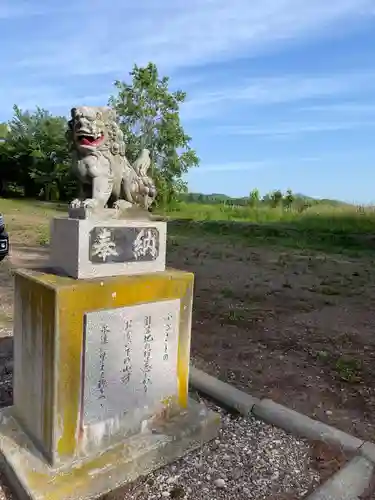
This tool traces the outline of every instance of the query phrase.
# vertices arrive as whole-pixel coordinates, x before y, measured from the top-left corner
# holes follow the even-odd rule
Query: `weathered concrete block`
[[[82,279],[111,276],[128,275],[156,272],[164,272],[166,263],[166,232],[167,223],[162,221],[114,219],[107,220],[63,218],[54,218],[51,223],[51,247],[50,265],[57,271],[77,279]]]
[[[54,465],[61,464],[101,451],[129,435],[138,432],[154,415],[187,406],[193,288],[193,274],[174,270],[139,276],[124,276],[90,280],[77,280],[33,270],[16,272],[15,280],[16,290],[14,336],[14,413],[50,463]]]
[[[364,442],[359,451],[360,451],[361,455],[365,457],[368,460],[375,464],[375,444],[371,442]]]
[[[150,274],[81,280],[58,276],[42,270],[23,270],[15,273],[14,371],[14,406],[0,412],[0,455],[11,483],[21,499],[87,499],[99,496],[179,457],[214,437],[218,431],[219,417],[188,398],[192,302],[194,276],[189,273],[173,270]]]
[[[308,496],[307,500],[359,500],[369,486],[374,469],[374,465],[363,457],[358,456],[355,457],[340,470],[318,488],[315,492]]]
[[[124,440],[119,444],[98,455],[77,461],[64,467],[51,467],[45,461],[12,414],[11,408],[0,411],[0,456],[4,470],[10,484],[20,500],[90,500],[105,494],[181,457],[188,452],[200,447],[204,443],[216,437],[220,422],[217,414],[207,410],[193,401],[189,401],[188,407],[185,411],[181,411],[168,420],[155,422],[153,426]]]
[[[260,400],[228,384],[221,381],[194,367],[190,367],[190,376],[189,378],[191,387],[211,398],[223,406],[236,411],[245,416],[250,415],[255,404],[260,403]]]
[[[363,443],[363,441],[342,431],[283,406],[268,399],[263,399],[259,403],[255,404],[252,411],[254,415],[268,423],[281,428],[293,434],[310,439],[326,441],[341,446],[344,450],[351,451],[357,451]]]

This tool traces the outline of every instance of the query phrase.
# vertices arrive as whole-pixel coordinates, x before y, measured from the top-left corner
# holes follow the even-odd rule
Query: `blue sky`
[[[263,193],[274,189],[291,190],[319,197],[331,197],[359,203],[375,202],[375,184],[372,173],[375,168],[375,0],[189,0],[141,0],[137,3],[124,0],[47,0],[2,0],[0,4],[0,29],[2,45],[1,74],[0,121],[10,119],[14,102],[26,110],[39,105],[55,113],[67,115],[73,105],[105,105],[112,91],[114,79],[126,79],[134,63],[141,65],[151,61],[157,64],[162,74],[170,76],[172,87],[187,90],[188,100],[181,110],[183,122],[201,159],[201,166],[188,174],[190,191],[225,193],[234,196],[245,196],[255,186]]]

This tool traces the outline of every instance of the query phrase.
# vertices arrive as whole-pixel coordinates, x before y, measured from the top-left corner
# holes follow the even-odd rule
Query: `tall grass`
[[[208,221],[218,220],[227,221],[245,221],[257,224],[283,224],[307,231],[329,231],[347,233],[375,233],[375,207],[342,206],[320,205],[309,207],[302,211],[297,209],[279,207],[273,208],[267,205],[252,206],[231,206],[227,204],[207,205],[196,203],[181,202],[174,209],[167,212],[170,217],[175,218]]]
[[[275,207],[263,204],[254,207],[248,206],[233,206],[226,204],[205,204],[181,202],[172,209],[164,213],[171,219],[178,219],[175,223],[170,225],[169,232],[177,231],[186,234],[216,234],[233,237],[237,235],[251,243],[276,245],[281,244],[296,247],[355,249],[375,251],[375,211],[374,207],[336,206],[320,204],[304,209]],[[10,234],[12,243],[47,244],[49,235],[49,220],[55,216],[64,216],[67,212],[67,206],[30,200],[18,200],[0,199],[0,210],[4,215],[6,226]],[[205,221],[203,225],[194,224],[194,221]],[[236,221],[250,224],[231,224]],[[182,225],[177,221],[182,219]]]

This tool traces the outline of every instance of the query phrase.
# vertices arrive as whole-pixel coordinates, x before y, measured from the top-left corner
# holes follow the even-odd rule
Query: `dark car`
[[[0,216],[0,261],[1,261],[8,255],[9,251],[9,238],[8,234],[5,229],[4,219],[1,213]]]

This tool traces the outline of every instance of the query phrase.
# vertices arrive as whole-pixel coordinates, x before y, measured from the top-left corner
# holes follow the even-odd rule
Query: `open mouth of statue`
[[[99,144],[103,141],[104,137],[103,133],[102,135],[98,137],[91,135],[80,135],[78,136],[78,140],[81,145],[88,146],[95,146]]]

